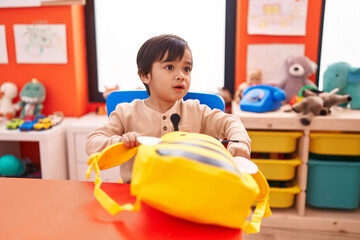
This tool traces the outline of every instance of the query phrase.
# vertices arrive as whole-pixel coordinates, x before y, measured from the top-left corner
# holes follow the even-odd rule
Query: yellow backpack
[[[92,154],[88,162],[90,166],[87,172],[88,179],[93,168],[96,174],[94,195],[99,202],[108,212],[114,215],[124,210],[131,211],[140,211],[141,201],[161,211],[173,216],[204,224],[212,224],[226,227],[242,229],[247,233],[259,232],[262,217],[271,216],[269,205],[269,185],[261,172],[249,160],[241,161],[235,160],[223,145],[216,139],[207,135],[181,132],[172,132],[165,135],[158,141],[154,138],[144,137],[139,138],[140,146],[129,149],[121,143],[110,146],[99,153]],[[137,197],[136,203],[119,205],[100,188],[101,182],[99,171],[119,165],[135,156],[131,186],[131,194]],[[250,222],[246,220],[251,213],[251,207],[254,201],[258,201]],[[250,169],[254,166],[251,174],[244,172],[240,168]],[[148,144],[149,140],[155,139],[155,143]],[[240,163],[248,166],[243,168]]]

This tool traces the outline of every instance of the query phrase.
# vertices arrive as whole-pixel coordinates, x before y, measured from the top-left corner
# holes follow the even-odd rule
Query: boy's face
[[[153,63],[151,72],[145,76],[141,76],[141,80],[149,86],[151,98],[155,98],[162,101],[170,102],[174,102],[184,97],[187,93],[189,89],[191,81],[192,55],[189,49],[185,49],[182,60],[166,61],[167,53],[162,60]]]

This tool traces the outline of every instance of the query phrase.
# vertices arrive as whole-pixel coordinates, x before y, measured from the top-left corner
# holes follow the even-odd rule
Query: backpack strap
[[[242,227],[242,228],[247,234],[252,233],[256,233],[260,231],[260,227],[262,218],[271,216],[271,212],[269,204],[269,197],[270,189],[267,181],[263,174],[262,174],[260,170],[256,173],[251,175],[258,184],[260,191],[260,192],[256,199],[257,203],[255,210],[253,214],[250,222],[246,221]]]
[[[119,143],[110,146],[102,151],[101,153],[97,153],[91,154],[90,158],[86,164],[90,165],[87,171],[87,179],[89,178],[92,170],[96,173],[95,180],[94,196],[98,201],[110,214],[115,215],[120,212],[125,210],[130,211],[140,211],[140,198],[137,198],[135,204],[129,204],[120,205],[113,200],[109,195],[104,192],[101,188],[102,181],[100,177],[100,170],[107,169],[121,164],[131,159],[136,153],[139,147],[135,147],[130,149],[125,147],[123,143]]]

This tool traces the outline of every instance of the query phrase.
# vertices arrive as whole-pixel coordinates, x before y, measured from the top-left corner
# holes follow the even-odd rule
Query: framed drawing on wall
[[[27,24],[15,24],[14,27],[15,42],[16,54],[17,63],[41,63],[45,64],[49,63],[56,64],[67,64],[67,54],[66,31],[66,24],[41,24],[37,25]]]
[[[5,25],[0,25],[0,64],[8,64],[8,60],[7,47],[6,40]]]

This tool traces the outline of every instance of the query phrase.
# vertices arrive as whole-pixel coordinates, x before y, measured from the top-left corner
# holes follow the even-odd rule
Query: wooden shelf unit
[[[284,106],[276,111],[260,113],[241,111],[238,104],[232,103],[232,113],[240,117],[247,130],[288,131],[301,131],[304,135],[297,141],[297,154],[303,163],[296,168],[296,180],[302,191],[296,195],[294,207],[287,209],[272,209],[274,215],[263,220],[263,226],[274,227],[320,230],[338,232],[347,232],[360,234],[360,208],[353,210],[339,210],[315,208],[306,205],[306,194],[308,167],[309,151],[310,139],[309,134],[314,131],[323,131],[360,132],[360,110],[354,110],[337,107],[333,108],[331,114],[326,116],[318,116],[314,117],[309,126],[305,126],[300,123],[300,119],[301,115],[294,112],[283,112],[290,107]]]

